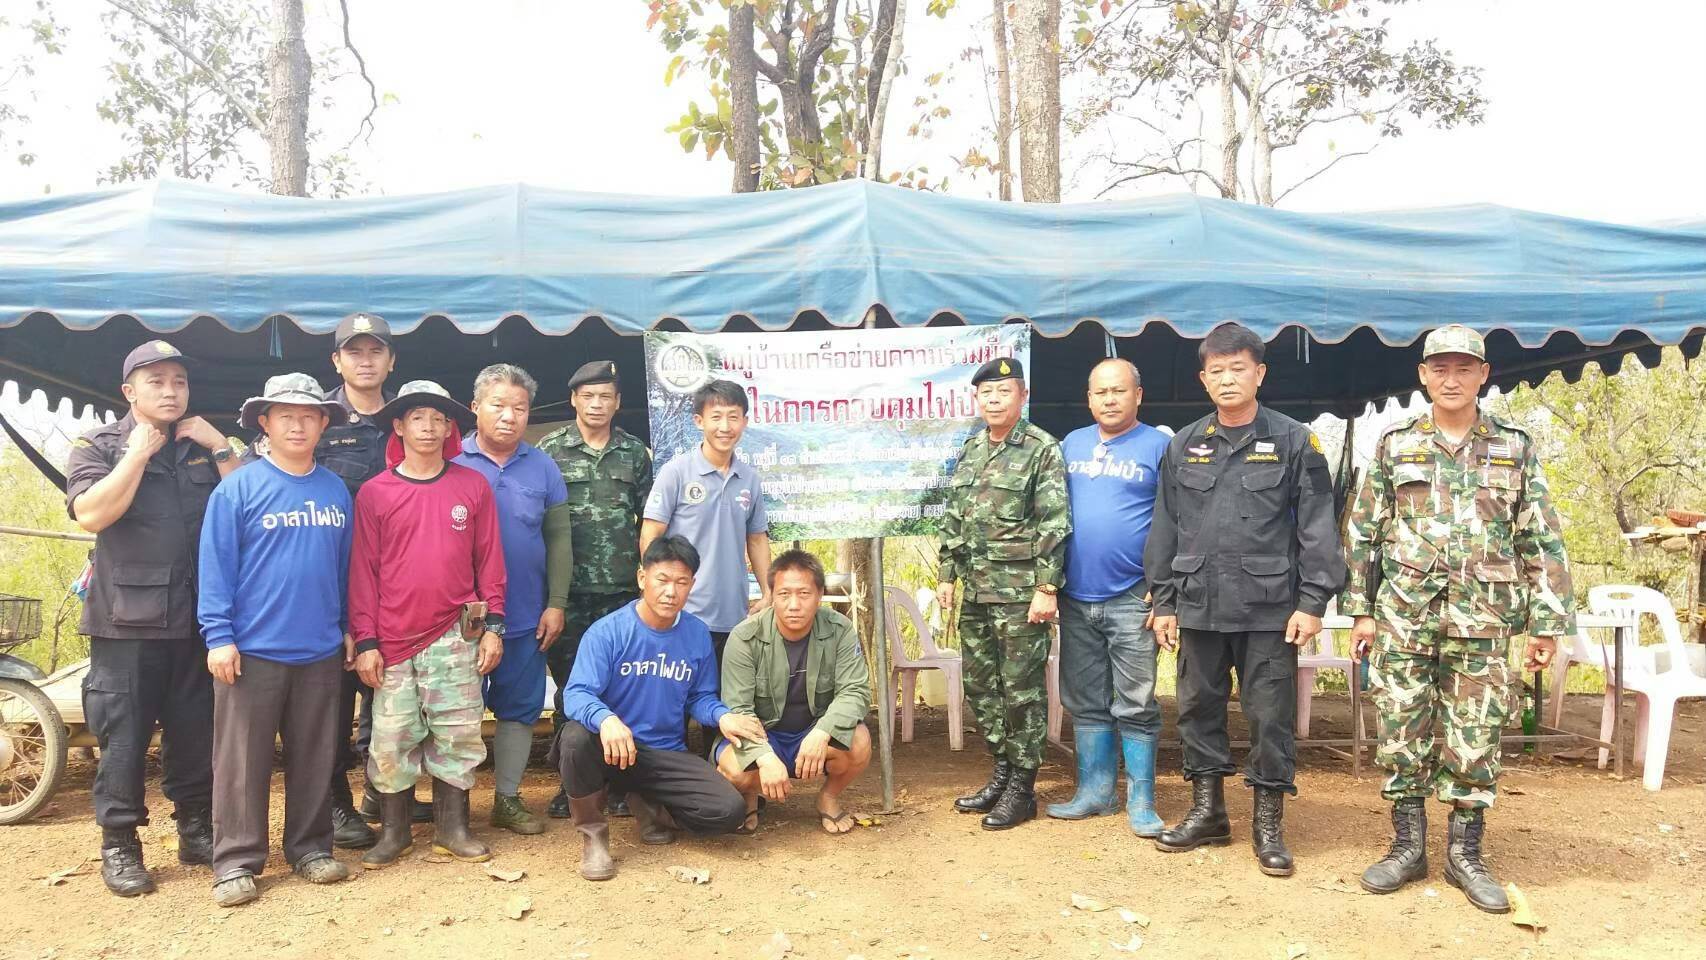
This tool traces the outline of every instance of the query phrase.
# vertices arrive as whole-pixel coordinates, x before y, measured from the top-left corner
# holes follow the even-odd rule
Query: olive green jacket
[[[820,607],[805,643],[811,644],[807,654],[807,698],[815,729],[850,746],[855,727],[866,717],[871,705],[870,679],[861,646],[852,622],[827,607]],[[787,701],[789,675],[787,651],[772,608],[768,608],[744,620],[729,634],[721,666],[721,691],[723,703],[734,713],[756,716],[768,730],[778,724]],[[735,745],[736,759],[743,768],[773,752],[767,743]]]

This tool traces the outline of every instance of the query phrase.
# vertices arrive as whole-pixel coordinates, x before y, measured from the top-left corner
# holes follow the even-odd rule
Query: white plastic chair
[[[1343,671],[1347,679],[1347,689],[1351,688],[1351,671],[1356,668],[1349,656],[1337,654],[1334,639],[1335,629],[1324,629],[1300,650],[1296,674],[1296,710],[1295,731],[1298,739],[1308,739],[1310,734],[1313,692],[1317,671],[1321,669],[1337,669]]]
[[[913,742],[917,676],[921,670],[936,669],[943,671],[947,698],[950,750],[963,750],[963,691],[961,658],[958,653],[940,651],[934,644],[931,630],[913,597],[901,587],[887,586],[885,592],[884,616],[892,662],[891,667],[895,682],[891,682],[890,689],[899,693],[901,719],[901,741]],[[914,659],[907,654],[900,625],[903,614],[911,620],[920,642],[920,655]],[[892,713],[896,706],[892,699],[886,706]]]
[[[1552,674],[1550,695],[1551,711],[1551,726],[1555,729],[1561,728],[1569,669],[1578,664],[1603,669],[1609,694],[1612,680],[1613,664],[1613,648],[1611,644],[1596,641],[1583,630],[1579,630],[1575,633],[1559,638],[1559,650],[1551,668]]]
[[[1661,790],[1676,700],[1706,698],[1706,655],[1684,641],[1673,607],[1662,593],[1642,586],[1608,585],[1591,588],[1588,603],[1593,613],[1634,621],[1633,640],[1623,649],[1625,690],[1635,693],[1638,705],[1635,752],[1643,766],[1643,786],[1649,790]],[[1640,617],[1650,615],[1658,622],[1663,642],[1646,647],[1640,645]],[[1614,691],[1608,683],[1602,714],[1601,740],[1610,739],[1616,707]],[[1601,749],[1598,764],[1603,769],[1608,759],[1608,750]]]

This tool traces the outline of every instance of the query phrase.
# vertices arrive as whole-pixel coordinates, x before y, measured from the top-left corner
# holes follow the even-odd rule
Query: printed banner
[[[945,489],[964,440],[979,424],[970,377],[979,365],[999,357],[1018,358],[1028,371],[1031,329],[1028,323],[965,327],[700,334],[656,331],[645,334],[648,399],[652,444],[658,465],[697,446],[701,436],[692,419],[691,394],[710,379],[732,380],[746,392],[751,420],[737,452],[761,471],[772,540],[897,536],[933,533],[944,508]]]

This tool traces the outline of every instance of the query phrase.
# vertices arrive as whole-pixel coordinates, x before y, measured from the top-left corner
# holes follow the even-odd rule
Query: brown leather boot
[[[582,849],[579,871],[582,877],[591,881],[609,880],[616,875],[616,867],[609,849],[609,829],[604,810],[605,790],[580,798],[569,797],[568,804],[573,824],[582,837]]]
[[[467,790],[456,788],[443,781],[433,779],[433,805],[435,832],[432,850],[464,862],[483,862],[491,858],[490,848],[470,835],[468,826]]]

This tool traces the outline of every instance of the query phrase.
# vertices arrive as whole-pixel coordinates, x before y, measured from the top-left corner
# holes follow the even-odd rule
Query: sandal
[[[837,836],[841,836],[851,833],[856,823],[856,818],[850,813],[844,810],[837,814],[833,815],[820,811],[820,824],[825,833]],[[846,829],[841,829],[842,823],[846,823]]]
[[[755,809],[747,812],[745,817],[741,826],[734,831],[735,835],[748,836],[754,835],[758,832],[759,822],[759,811]]]

